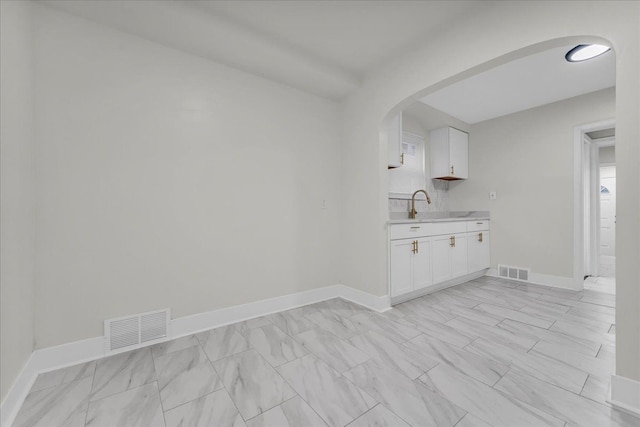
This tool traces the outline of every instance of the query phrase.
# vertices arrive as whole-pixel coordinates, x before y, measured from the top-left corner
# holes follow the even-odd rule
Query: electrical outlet
[[[327,209],[327,201],[326,199],[322,199],[321,205],[321,209]]]
[[[489,193],[489,196],[490,200],[496,200],[497,198],[497,193],[492,191],[492,192]]]

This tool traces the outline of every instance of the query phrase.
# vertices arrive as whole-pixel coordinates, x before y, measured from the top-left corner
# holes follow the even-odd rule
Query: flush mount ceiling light
[[[611,47],[605,45],[595,44],[582,44],[578,45],[572,49],[565,55],[565,59],[570,62],[579,62],[594,58],[603,54],[609,51]]]

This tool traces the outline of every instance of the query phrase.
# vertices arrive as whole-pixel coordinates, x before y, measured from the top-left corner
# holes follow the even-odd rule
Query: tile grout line
[[[87,409],[85,415],[85,419],[84,426],[86,426],[88,421],[88,415],[89,409],[91,402],[90,398],[93,390],[93,386],[97,369],[97,361],[93,362],[95,363],[94,371],[92,376],[91,385],[90,389],[89,394],[87,397],[88,402],[87,405]]]
[[[167,426],[164,405],[160,392],[159,380],[158,371],[155,359],[157,359],[156,358],[152,349],[150,349],[151,356],[153,365],[154,365],[154,371],[156,379],[156,385],[158,394],[158,398],[160,403],[163,420],[165,427]],[[197,339],[195,340],[199,342]],[[187,403],[189,402],[184,402]],[[176,408],[171,408],[174,409]]]

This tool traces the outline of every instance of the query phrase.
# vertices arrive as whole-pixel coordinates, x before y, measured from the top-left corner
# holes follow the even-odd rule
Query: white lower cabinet
[[[434,286],[452,279],[489,268],[490,261],[488,221],[467,224],[463,222],[413,225],[402,224],[390,226],[390,291],[391,297],[397,297]]]
[[[391,271],[391,297],[397,296],[428,287],[432,284],[431,263],[431,243],[429,238],[418,238],[416,239],[404,239],[391,241],[390,255]]]
[[[477,271],[489,268],[490,266],[490,235],[488,230],[480,231],[468,233],[467,237],[468,243],[468,267],[470,271]]]
[[[467,238],[466,233],[455,234],[436,236],[432,237],[432,241],[433,249],[432,253],[433,259],[433,283],[440,283],[450,279],[468,274],[467,257]]]

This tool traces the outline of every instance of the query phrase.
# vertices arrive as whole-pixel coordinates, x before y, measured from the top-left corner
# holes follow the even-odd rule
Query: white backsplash
[[[448,192],[449,188],[449,182],[438,180],[428,180],[425,190],[429,193],[432,204],[427,204],[425,200],[416,200],[416,210],[419,212],[436,212],[449,211],[449,196]],[[404,199],[389,198],[389,212],[392,213],[405,212],[408,214],[410,210],[410,200]],[[419,197],[424,197],[423,195],[419,195]]]

